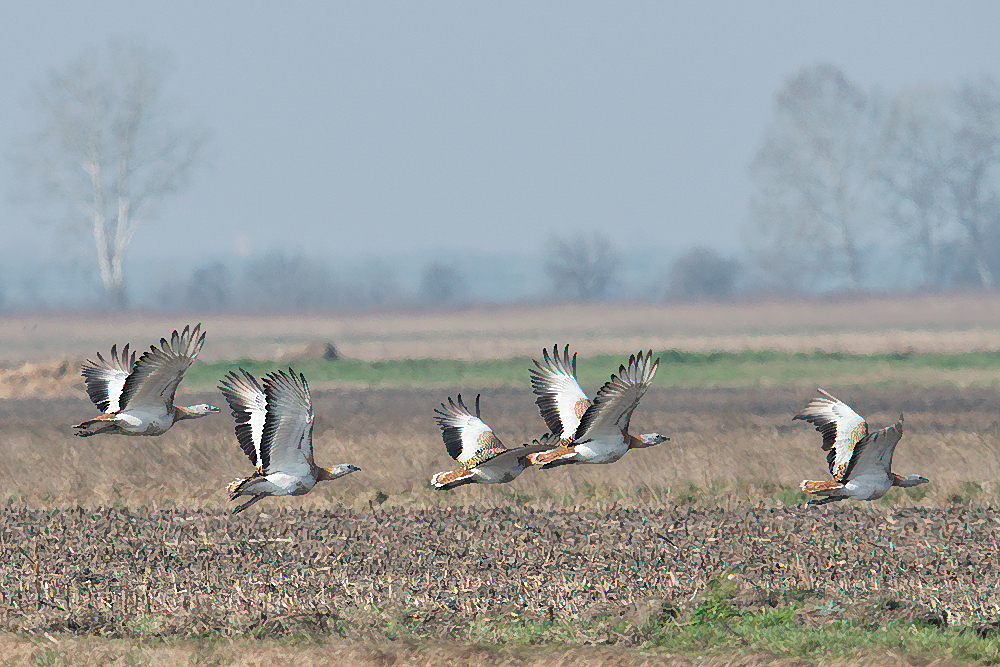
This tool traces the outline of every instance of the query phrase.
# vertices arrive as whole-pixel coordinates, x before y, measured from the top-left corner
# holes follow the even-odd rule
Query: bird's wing
[[[651,361],[652,351],[630,356],[628,367],[620,366],[618,375],[612,375],[610,380],[599,390],[592,404],[585,412],[575,433],[573,441],[580,442],[604,436],[615,436],[628,431],[631,414],[650,385],[658,366],[659,360]]]
[[[823,396],[813,399],[800,414],[796,415],[793,419],[802,419],[812,424],[823,437],[822,449],[828,452],[827,456],[830,472],[837,481],[846,481],[848,470],[856,445],[868,435],[868,426],[865,420],[847,405],[824,390],[818,389]]]
[[[547,349],[543,349],[543,361],[532,360],[537,368],[530,369],[532,390],[536,397],[535,401],[548,428],[553,434],[569,437],[575,433],[583,415],[591,403],[576,379],[576,353],[570,358],[567,344],[561,356],[557,345],[553,347],[551,358]]]
[[[267,474],[280,471],[303,479],[312,474],[313,462],[312,442],[313,416],[310,393],[303,374],[296,374],[290,367],[288,372],[280,371],[270,373],[263,378],[263,389],[266,400],[266,414],[262,435],[260,452],[263,463],[262,470]]]
[[[847,467],[843,477],[844,481],[863,475],[880,472],[886,474],[890,472],[894,450],[903,433],[903,418],[901,414],[899,419],[895,424],[870,434],[855,445],[852,458]]]
[[[199,324],[191,330],[187,325],[181,333],[174,331],[169,342],[165,338],[160,340],[160,347],[153,346],[138,359],[124,384],[119,402],[122,410],[131,407],[162,404],[169,410],[173,407],[174,393],[186,370],[193,362],[205,343],[205,333],[201,333]]]
[[[230,407],[236,423],[235,430],[239,444],[254,466],[262,470],[264,466],[261,451],[262,438],[267,408],[266,396],[257,379],[241,367],[242,377],[233,371],[221,380],[218,387],[225,397]]]
[[[435,409],[435,419],[442,431],[442,437],[449,455],[467,468],[473,467],[506,451],[506,449],[487,424],[480,419],[479,396],[476,397],[474,416],[466,407],[460,394],[456,402],[449,397],[447,404],[442,403],[440,409]]]
[[[109,413],[117,412],[120,408],[120,400],[126,380],[135,364],[135,351],[129,356],[129,344],[125,344],[119,356],[116,345],[112,345],[110,357],[107,361],[98,351],[98,361],[87,360],[82,366],[82,374],[85,378],[88,395],[92,401],[102,412]]]

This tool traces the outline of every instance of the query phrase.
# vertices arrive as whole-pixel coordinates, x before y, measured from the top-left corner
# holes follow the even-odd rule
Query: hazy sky
[[[531,253],[554,232],[602,228],[627,247],[648,246],[669,255],[698,243],[737,253],[750,189],[747,168],[771,114],[773,95],[800,67],[830,61],[860,85],[891,89],[924,82],[949,83],[984,73],[1000,77],[1000,3],[994,2],[606,2],[188,2],[56,2],[0,0],[0,144],[6,156],[13,140],[35,128],[25,106],[32,86],[85,50],[114,38],[137,38],[173,53],[168,92],[211,131],[210,168],[198,173],[191,187],[165,203],[159,223],[138,233],[136,256],[228,254],[243,246],[260,253],[276,246],[341,256],[475,250]],[[5,193],[0,205],[0,258],[47,253],[49,238],[28,223],[29,211],[11,205]],[[1,184],[10,182],[9,161],[0,162]]]

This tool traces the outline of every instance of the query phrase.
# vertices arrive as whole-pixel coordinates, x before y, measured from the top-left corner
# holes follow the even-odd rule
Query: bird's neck
[[[332,470],[327,468],[317,467],[316,472],[316,480],[319,481],[330,480],[334,480],[340,476]]]

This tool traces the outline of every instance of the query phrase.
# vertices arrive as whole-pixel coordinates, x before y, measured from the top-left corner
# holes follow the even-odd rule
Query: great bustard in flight
[[[184,407],[174,405],[174,394],[185,372],[192,364],[205,342],[205,333],[200,333],[200,323],[192,330],[187,325],[181,333],[174,331],[170,340],[161,339],[159,348],[153,346],[136,360],[134,351],[129,356],[129,344],[125,345],[119,356],[115,345],[108,360],[98,353],[98,361],[87,360],[82,367],[89,397],[104,414],[76,425],[76,435],[83,437],[104,433],[128,435],[161,435],[177,421],[196,418],[219,412],[219,408],[206,404]]]
[[[528,445],[509,449],[504,446],[491,428],[480,419],[480,395],[475,398],[475,415],[465,406],[462,397],[458,394],[457,403],[449,397],[447,404],[442,403],[440,409],[435,409],[435,419],[442,431],[442,437],[449,455],[461,464],[458,469],[436,473],[431,479],[431,485],[440,490],[448,490],[464,484],[473,483],[489,484],[511,482],[529,465],[528,455],[552,448],[558,439],[550,440],[548,434]]]
[[[651,383],[660,360],[651,361],[652,351],[630,356],[628,366],[621,365],[618,372],[600,389],[592,403],[581,388],[576,377],[576,355],[570,358],[567,344],[561,356],[556,345],[551,356],[543,349],[543,362],[534,361],[536,368],[530,369],[532,386],[540,412],[548,427],[562,442],[557,448],[529,456],[531,463],[548,468],[566,464],[583,463],[603,464],[618,461],[629,449],[649,447],[670,440],[656,432],[635,436],[628,432],[631,415]]]
[[[903,433],[903,415],[891,426],[870,434],[866,421],[850,407],[824,390],[818,389],[822,396],[813,399],[802,412],[793,418],[804,420],[813,425],[823,436],[823,450],[828,451],[827,458],[832,479],[823,481],[803,480],[800,485],[801,490],[824,498],[812,501],[808,504],[822,504],[852,498],[859,500],[873,500],[883,497],[892,486],[911,487],[930,481],[920,475],[912,474],[904,478],[892,472],[891,467],[894,450]]]
[[[240,446],[256,469],[253,475],[230,483],[228,490],[231,501],[242,496],[252,496],[251,500],[233,509],[235,515],[267,496],[300,495],[308,493],[318,481],[333,480],[361,469],[351,464],[342,464],[329,468],[318,467],[313,460],[312,436],[314,419],[309,389],[304,375],[295,373],[292,369],[268,373],[261,383],[251,374],[240,367],[241,376],[231,371],[220,383],[219,387],[229,404],[236,422],[235,431]]]

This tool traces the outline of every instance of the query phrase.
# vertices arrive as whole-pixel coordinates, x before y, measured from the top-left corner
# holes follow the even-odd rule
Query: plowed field
[[[319,631],[354,636],[391,632],[391,625],[371,626],[365,613],[392,614],[423,636],[446,637],[460,634],[479,617],[507,615],[538,620],[597,619],[631,623],[619,632],[606,628],[613,642],[639,643],[650,619],[683,615],[713,576],[734,586],[736,604],[751,608],[774,606],[792,590],[825,601],[807,613],[883,622],[899,615],[933,613],[941,624],[992,620],[999,602],[1000,560],[996,557],[1000,518],[994,509],[902,509],[891,511],[852,506],[823,511],[740,506],[729,510],[684,508],[539,511],[512,508],[348,511],[271,511],[252,517],[235,517],[219,512],[128,510],[7,510],[0,514],[0,629],[15,631],[63,631],[114,636],[219,633]]]

